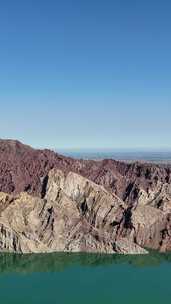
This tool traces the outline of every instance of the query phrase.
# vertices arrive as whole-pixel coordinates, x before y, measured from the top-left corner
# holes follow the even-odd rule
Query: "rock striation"
[[[139,254],[147,253],[148,248],[166,252],[171,250],[171,167],[167,165],[148,164],[135,162],[130,164],[113,160],[93,161],[68,158],[49,150],[36,150],[17,141],[6,140],[0,140],[0,251],[25,253],[36,252],[54,252],[58,251]]]
[[[117,197],[109,193],[102,187],[97,185],[81,176],[71,172],[66,177],[62,171],[58,170],[51,170],[49,176],[45,196],[44,198],[35,197],[23,192],[16,196],[0,193],[1,210],[0,213],[0,250],[3,251],[25,253],[36,252],[54,252],[58,251],[69,252],[89,252],[112,253],[146,253],[146,251],[137,244],[128,238],[124,236],[117,237],[116,230],[113,226],[113,222],[124,216],[124,207],[122,201]]]

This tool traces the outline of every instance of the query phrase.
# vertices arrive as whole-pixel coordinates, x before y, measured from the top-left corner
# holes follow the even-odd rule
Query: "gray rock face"
[[[136,204],[131,205],[126,203],[118,197],[99,185],[75,173],[71,172],[64,174],[62,170],[52,169],[49,173],[47,180],[43,198],[30,195],[25,191],[15,196],[0,192],[0,251],[28,253],[31,252],[55,252],[59,251],[70,252],[89,252],[110,253],[133,254],[144,254],[148,252],[143,248],[151,248],[163,251],[171,250],[171,226],[170,203],[170,188],[167,184],[162,185],[158,184],[158,193],[149,192],[148,194],[142,190],[138,197]]]
[[[51,252],[60,251],[114,253],[128,253],[132,254],[147,253],[147,251],[142,248],[127,236],[117,235],[117,231],[119,223],[124,216],[125,208],[123,202],[117,197],[109,193],[102,187],[74,173],[70,173],[65,177],[61,170],[52,170],[49,175],[45,197],[43,199],[31,196],[26,193],[22,193],[15,197],[2,193],[0,195],[1,206],[4,205],[0,210],[0,250],[4,251],[28,253],[31,252]]]

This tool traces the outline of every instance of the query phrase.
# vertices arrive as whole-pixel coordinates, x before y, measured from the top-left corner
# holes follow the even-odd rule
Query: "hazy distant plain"
[[[104,159],[113,159],[117,160],[133,162],[134,161],[150,162],[159,163],[171,163],[171,151],[152,152],[150,151],[122,151],[102,150],[98,151],[90,150],[55,150],[62,154],[76,158],[83,159],[93,159],[97,160]]]

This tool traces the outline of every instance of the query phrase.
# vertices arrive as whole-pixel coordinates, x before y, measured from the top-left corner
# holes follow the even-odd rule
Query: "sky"
[[[88,0],[84,1],[76,0],[1,0],[0,6],[0,137],[16,139],[36,147],[45,147],[59,149],[133,149],[171,150],[171,0]]]

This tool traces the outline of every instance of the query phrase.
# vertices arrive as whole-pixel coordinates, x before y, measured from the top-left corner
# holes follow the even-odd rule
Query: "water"
[[[39,304],[37,303],[46,304],[65,304],[69,303],[78,304],[126,304],[154,304],[164,304],[171,303],[171,290],[170,286],[171,270],[171,254],[163,254],[153,253],[143,256],[137,256],[81,254],[65,254],[56,254],[19,255],[5,254],[0,254],[0,303],[5,304]]]
[[[141,161],[159,163],[171,163],[171,151],[161,151],[157,152],[147,151],[118,151],[114,150],[104,151],[98,150],[100,151],[86,150],[60,150],[62,151],[57,151],[64,155],[80,159],[94,159],[98,160],[103,159],[112,159],[124,161],[131,161],[129,162],[136,161]]]

